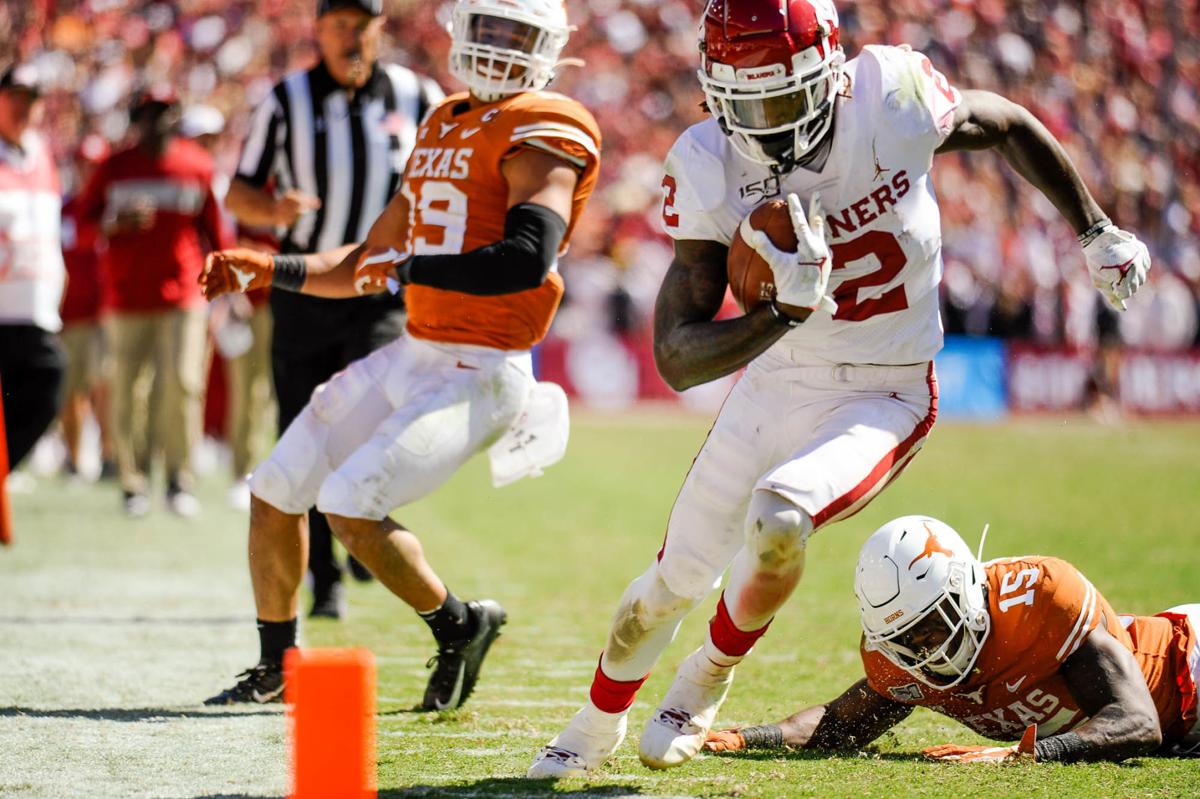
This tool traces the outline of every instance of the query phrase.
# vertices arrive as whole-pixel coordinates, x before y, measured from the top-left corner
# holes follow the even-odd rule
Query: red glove
[[[199,282],[206,298],[211,300],[221,295],[231,293],[243,293],[271,285],[274,268],[271,254],[247,248],[237,248],[210,253],[206,258],[204,267],[199,277]]]
[[[950,744],[937,745],[923,750],[923,754],[927,759],[940,762],[971,763],[991,763],[1024,761],[1036,762],[1035,748],[1037,724],[1028,727],[1018,745],[1002,747],[976,746],[966,746]]]
[[[704,750],[711,752],[731,752],[744,750],[746,746],[744,738],[739,730],[735,729],[717,731],[709,731],[704,744]]]

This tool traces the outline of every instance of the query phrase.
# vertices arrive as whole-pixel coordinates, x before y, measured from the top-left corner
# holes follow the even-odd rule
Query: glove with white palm
[[[828,284],[832,267],[832,254],[825,237],[825,223],[817,193],[813,195],[807,216],[796,193],[789,193],[786,198],[789,214],[798,242],[796,252],[786,252],[776,247],[765,232],[750,227],[748,219],[743,221],[742,237],[771,268],[776,290],[776,301],[780,304],[811,310],[824,310],[833,315],[837,310],[837,303],[828,293]]]
[[[1083,245],[1083,250],[1093,284],[1099,290],[1111,307],[1120,311],[1126,310],[1126,300],[1133,296],[1146,281],[1151,264],[1147,248],[1137,237],[1109,223],[1096,234],[1091,235],[1085,234],[1087,241]]]

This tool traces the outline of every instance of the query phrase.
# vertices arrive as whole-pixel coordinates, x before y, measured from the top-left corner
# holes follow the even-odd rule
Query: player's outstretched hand
[[[807,216],[797,195],[791,193],[786,197],[789,213],[798,243],[796,253],[785,252],[775,246],[765,232],[756,230],[746,241],[770,267],[774,278],[777,301],[782,304],[837,313],[837,304],[827,292],[832,266],[832,254],[825,237],[825,222],[820,205],[819,195],[814,193]]]
[[[1025,732],[1020,742],[1016,745],[1000,747],[994,746],[969,746],[946,744],[930,747],[923,750],[923,754],[927,759],[939,762],[966,763],[994,763],[1023,761],[1036,762],[1035,746],[1037,725],[1031,725]]]
[[[704,750],[711,752],[727,752],[740,751],[746,748],[745,740],[740,731],[735,729],[708,732],[704,745]]]
[[[246,248],[237,248],[212,252],[207,257],[199,278],[199,283],[206,298],[211,300],[224,294],[235,293],[243,293],[270,285],[274,268],[271,255],[260,251]]]
[[[1146,281],[1151,266],[1150,257],[1146,246],[1132,234],[1111,225],[1082,248],[1094,286],[1099,290],[1111,307],[1120,311],[1126,310],[1126,301],[1133,296]]]
[[[398,277],[396,269],[410,259],[410,255],[392,248],[380,249],[376,248],[365,251],[355,269],[354,284],[355,291],[360,295],[378,293],[390,289],[389,280],[394,284],[401,284],[405,282]]]

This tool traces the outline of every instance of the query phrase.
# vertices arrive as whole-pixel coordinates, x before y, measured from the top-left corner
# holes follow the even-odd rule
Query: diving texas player
[[[859,511],[902,470],[923,444],[936,418],[936,389],[932,359],[943,343],[936,290],[942,274],[939,211],[929,175],[935,153],[992,147],[1056,206],[1080,237],[1089,268],[1109,301],[1120,306],[1144,281],[1150,262],[1145,246],[1107,221],[1057,141],[1026,109],[987,91],[958,92],[922,55],[904,47],[869,46],[847,63],[839,46],[837,13],[828,0],[711,0],[704,14],[699,77],[712,118],[685,131],[667,157],[663,222],[675,242],[675,256],[658,295],[654,350],[661,373],[680,390],[748,367],[724,405],[675,502],[659,556],[624,592],[584,709],[535,757],[530,776],[576,775],[601,765],[621,742],[633,697],[682,620],[732,568],[703,645],[682,663],[673,684],[648,721],[640,741],[641,760],[655,769],[678,765],[696,755],[732,680],[734,667],[749,651],[801,578],[807,538],[816,530]],[[713,321],[727,289],[726,258],[732,238],[750,209],[775,195],[786,195],[800,247],[796,253],[781,252],[761,233],[748,241],[772,268],[779,305],[812,309],[793,319],[772,302],[737,319]]]
[[[1038,760],[1116,760],[1148,753],[1181,754],[1200,751],[1200,727],[1197,723],[1197,684],[1200,679],[1200,604],[1184,605],[1154,616],[1120,616],[1073,565],[1053,557],[1004,558],[980,564],[953,528],[928,517],[910,516],[890,521],[871,536],[860,551],[855,584],[863,630],[862,659],[867,676],[830,703],[807,708],[777,724],[711,733],[705,747],[711,751],[788,747],[837,750],[861,748],[907,717],[915,706],[929,707],[992,739],[1015,740],[1033,724],[1041,738],[1030,748]],[[927,758],[956,762],[991,762],[1021,757],[1018,747],[941,745],[924,750]]]
[[[494,601],[464,603],[452,595],[426,562],[418,539],[388,518],[389,511],[434,491],[472,455],[532,425],[539,440],[565,445],[565,394],[533,381],[530,350],[546,333],[564,290],[555,265],[595,184],[599,166],[600,134],[592,116],[574,100],[541,90],[553,76],[569,31],[562,0],[459,0],[453,11],[450,68],[471,90],[445,99],[422,123],[401,188],[361,244],[310,256],[268,256],[244,249],[212,255],[203,278],[207,296],[267,285],[329,297],[382,290],[388,277],[407,285],[408,334],[355,363],[322,385],[251,478],[250,564],[260,632],[260,662],[209,703],[277,701],[282,691],[281,662],[284,650],[295,645],[297,597],[306,555],[305,514],[313,505],[326,514],[337,537],[388,588],[418,612],[431,628],[439,649],[422,705],[433,711],[459,706],[470,695],[483,658],[506,616]],[[509,446],[492,447],[494,477],[512,479],[558,456],[552,451],[519,453],[535,437],[527,436]]]

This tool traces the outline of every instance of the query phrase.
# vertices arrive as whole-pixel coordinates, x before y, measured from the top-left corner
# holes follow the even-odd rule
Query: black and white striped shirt
[[[366,85],[351,95],[334,80],[324,65],[291,74],[275,86],[254,115],[251,130],[244,145],[237,177],[260,189],[274,177],[276,193],[295,188],[320,198],[321,208],[302,215],[281,239],[282,253],[319,252],[362,240],[396,190],[415,142],[417,127],[429,109],[444,97],[437,84],[400,65],[377,63]]]

